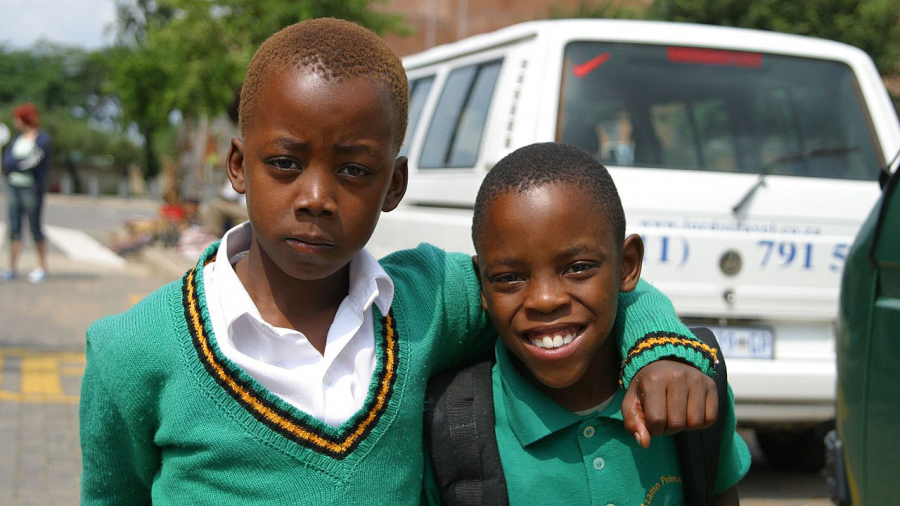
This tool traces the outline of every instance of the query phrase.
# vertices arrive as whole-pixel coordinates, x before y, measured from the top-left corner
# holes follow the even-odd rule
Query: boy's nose
[[[307,214],[313,216],[332,215],[336,210],[336,205],[333,194],[332,182],[330,180],[328,171],[323,170],[307,169],[297,181],[300,187],[295,206],[295,212],[301,214]]]
[[[532,282],[532,286],[528,293],[525,304],[526,308],[547,314],[552,313],[568,303],[569,297],[567,293],[561,289],[558,282]]]

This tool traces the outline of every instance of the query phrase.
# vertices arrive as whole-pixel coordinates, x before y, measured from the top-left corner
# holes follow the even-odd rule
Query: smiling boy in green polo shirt
[[[477,435],[481,464],[455,474],[467,483],[455,491],[442,476],[438,480],[446,502],[471,494],[475,481],[484,504],[502,503],[507,496],[511,505],[579,504],[669,506],[685,505],[685,482],[674,438],[662,436],[645,449],[624,426],[621,407],[625,392],[619,381],[621,361],[614,342],[625,322],[617,320],[619,293],[633,291],[639,282],[643,252],[642,239],[635,234],[625,238],[625,220],[621,202],[609,173],[593,156],[577,148],[546,142],[521,148],[500,161],[487,175],[476,199],[473,236],[484,304],[501,339],[497,341],[489,386],[479,389],[477,376],[466,376],[476,411],[490,405],[481,398],[492,396],[496,443],[502,474],[483,456],[493,444],[481,431]],[[729,388],[724,412],[715,482],[704,484],[713,505],[739,504],[735,485],[749,469],[750,457],[746,445],[735,432],[733,397]],[[458,438],[442,452],[432,445],[432,457],[439,477],[449,468],[437,459],[464,459],[467,444]],[[448,408],[444,414],[460,432],[469,430],[457,411]],[[455,379],[447,391],[461,386]],[[705,346],[714,361],[716,354]],[[436,403],[445,402],[446,393]]]

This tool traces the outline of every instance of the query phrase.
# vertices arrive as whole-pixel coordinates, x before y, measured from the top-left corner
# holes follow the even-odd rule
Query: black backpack
[[[440,489],[443,503],[448,506],[508,505],[508,495],[496,440],[491,373],[493,362],[492,358],[464,369],[436,376],[429,382],[426,397],[425,432],[436,480]],[[718,394],[718,420],[707,429],[681,432],[675,438],[684,484],[685,504],[693,506],[705,506],[713,504],[723,421],[728,399],[726,366],[714,334],[707,328],[691,328],[695,336],[717,351],[718,361],[715,378]]]

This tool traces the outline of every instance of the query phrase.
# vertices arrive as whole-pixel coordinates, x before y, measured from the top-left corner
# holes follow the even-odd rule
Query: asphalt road
[[[32,285],[21,279],[0,285],[0,448],[0,504],[13,506],[36,505],[78,505],[78,480],[81,464],[78,436],[77,402],[84,362],[83,347],[84,331],[91,322],[105,315],[123,311],[162,284],[175,278],[173,269],[163,270],[149,263],[131,261],[121,268],[99,266],[69,259],[58,248],[51,250],[50,275],[44,284]],[[770,469],[755,444],[752,432],[741,432],[750,445],[754,458],[750,473],[739,486],[743,506],[830,506],[823,477],[818,473],[789,473]],[[47,211],[47,222],[54,225],[80,228],[101,241],[128,219],[153,216],[157,210],[154,203],[111,200],[51,198]],[[36,262],[31,248],[27,248],[21,267],[25,273]],[[0,263],[5,264],[6,251],[0,253]]]

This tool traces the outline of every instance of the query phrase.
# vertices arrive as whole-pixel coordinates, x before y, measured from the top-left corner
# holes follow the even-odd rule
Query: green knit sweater
[[[94,324],[87,332],[87,366],[83,380],[80,412],[83,459],[82,504],[245,505],[413,504],[419,502],[423,470],[422,421],[424,391],[430,374],[461,365],[490,350],[495,337],[480,303],[478,283],[468,256],[447,253],[428,245],[389,256],[381,262],[396,284],[391,314],[381,316],[374,308],[377,364],[363,408],[339,428],[328,426],[279,399],[227,359],[218,348],[209,319],[202,282],[202,266],[215,255],[215,244],[181,280],[162,287],[122,315],[110,316]],[[629,353],[629,367],[635,369],[655,356],[678,355],[708,372],[711,358],[682,338],[687,331],[676,318],[667,300],[646,284],[633,293],[622,295],[623,354]],[[666,334],[640,340],[653,330]]]

